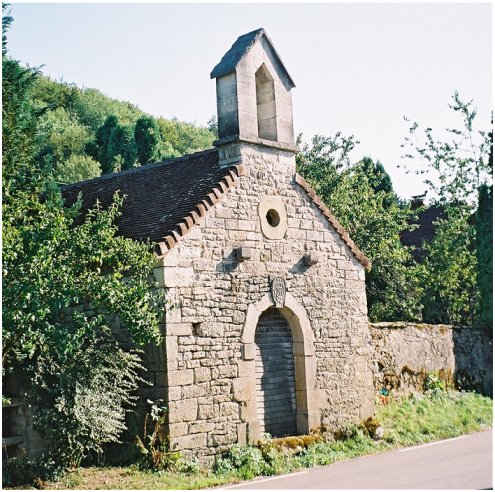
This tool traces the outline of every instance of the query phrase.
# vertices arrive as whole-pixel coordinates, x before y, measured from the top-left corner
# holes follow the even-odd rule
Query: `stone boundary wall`
[[[452,380],[460,389],[473,390],[489,396],[493,396],[493,335],[490,331],[467,327],[455,327],[448,325],[435,325],[400,322],[384,322],[369,324],[373,348],[373,378],[376,392],[385,387],[391,395],[403,395],[422,390],[424,379],[429,372],[439,371],[442,376]]]

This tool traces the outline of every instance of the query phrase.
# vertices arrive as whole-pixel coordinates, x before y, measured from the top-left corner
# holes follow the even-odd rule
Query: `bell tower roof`
[[[264,28],[260,28],[246,34],[240,36],[222,58],[220,62],[215,66],[210,75],[211,78],[217,78],[226,75],[235,71],[237,66],[253,47],[258,40],[262,40],[263,44],[279,74],[281,79],[285,86],[286,90],[292,89],[295,85],[291,77],[274,47]]]

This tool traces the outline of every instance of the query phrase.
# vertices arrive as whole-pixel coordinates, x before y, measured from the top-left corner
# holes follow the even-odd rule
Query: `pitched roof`
[[[203,217],[209,209],[219,202],[239,177],[246,174],[244,166],[239,164],[223,168],[219,166],[219,154],[217,149],[209,149],[179,158],[151,164],[85,181],[64,186],[61,191],[68,207],[75,202],[80,192],[82,196],[82,211],[87,211],[99,200],[102,207],[106,208],[112,203],[114,193],[118,191],[126,196],[122,208],[122,214],[116,221],[119,234],[135,240],[157,242],[157,254],[162,255],[175,246],[180,239]],[[303,189],[348,246],[357,259],[368,269],[371,264],[367,257],[361,252],[335,217],[322,202],[311,187],[300,175],[296,173],[295,180]]]
[[[268,43],[272,55],[279,65],[287,79],[288,89],[295,87],[295,85],[291,77],[287,71],[279,55],[275,49],[271,41],[263,28],[260,28],[241,36],[237,39],[229,50],[222,58],[220,62],[215,66],[210,75],[211,78],[217,78],[230,73],[234,71],[237,65],[250,50],[257,40],[264,36]]]
[[[178,158],[148,165],[65,186],[61,189],[67,205],[71,205],[76,201],[78,194],[82,192],[82,211],[89,210],[98,199],[103,207],[109,207],[116,190],[126,196],[122,209],[122,214],[116,222],[120,235],[140,241],[148,240],[158,243],[157,254],[163,254],[174,246],[181,236],[203,217],[208,209],[217,203],[238,177],[244,173],[243,166],[237,165],[222,169],[219,165],[219,154],[215,148]]]
[[[370,261],[351,239],[348,233],[317,195],[314,189],[306,182],[302,176],[296,173],[295,180],[304,190],[314,203],[319,209],[327,220],[347,245],[356,258],[365,268],[370,269],[372,265]]]

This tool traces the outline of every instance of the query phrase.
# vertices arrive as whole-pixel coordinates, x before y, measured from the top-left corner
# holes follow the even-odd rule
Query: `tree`
[[[216,114],[215,114],[211,116],[207,122],[207,129],[213,134],[215,138],[218,138],[218,119]]]
[[[427,257],[419,266],[420,278],[425,291],[422,299],[424,320],[431,323],[443,323],[459,325],[470,325],[474,323],[479,300],[479,291],[476,281],[477,264],[475,249],[475,230],[470,221],[472,214],[472,208],[458,205],[445,208],[446,218],[438,220],[435,224],[435,236],[431,242],[423,245]]]
[[[375,163],[370,157],[364,157],[361,162],[363,169],[370,179],[370,184],[376,192],[382,191],[386,193],[390,193],[393,192],[393,188],[391,179],[389,175],[379,160]]]
[[[40,157],[49,159],[50,164],[55,168],[60,167],[67,160],[76,155],[84,155],[86,146],[91,137],[89,131],[82,125],[77,120],[73,115],[69,113],[61,106],[53,110],[46,110],[39,121],[39,131],[40,135],[43,139],[41,146]]]
[[[74,100],[73,107],[75,112],[78,116],[80,122],[88,128],[94,133],[102,126],[109,115],[116,115],[121,124],[134,126],[136,122],[144,113],[133,104],[109,98],[98,90],[93,88],[83,88],[77,90],[77,95]]]
[[[95,150],[95,157],[101,165],[102,173],[106,174],[121,170],[115,168],[115,158],[117,155],[117,138],[120,127],[118,119],[116,115],[109,115],[102,126],[98,130],[96,134]]]
[[[458,128],[446,129],[449,139],[439,139],[435,137],[433,129],[426,127],[421,134],[419,125],[416,121],[409,126],[409,135],[401,146],[406,153],[402,157],[408,161],[406,172],[413,172],[425,175],[425,182],[437,202],[441,204],[452,204],[465,203],[471,206],[475,206],[480,186],[484,182],[490,181],[492,171],[489,164],[491,144],[489,132],[483,130],[475,131],[474,126],[477,111],[473,106],[473,101],[466,103],[461,100],[459,95],[456,91],[452,97],[453,103],[448,106],[462,119],[462,125]],[[408,119],[404,118],[406,122],[411,123]]]
[[[400,242],[400,232],[410,227],[408,223],[412,215],[410,208],[400,206],[393,190],[386,187],[386,177],[380,173],[380,167],[367,157],[355,165],[350,164],[349,153],[356,143],[353,137],[344,137],[339,132],[333,137],[314,136],[312,142],[312,146],[305,145],[302,152],[297,158],[299,172],[308,180],[328,207],[346,229],[356,244],[372,262],[372,269],[366,273],[366,284],[369,316],[372,321],[417,320],[420,314],[418,299],[421,291],[409,251]]]
[[[72,183],[90,179],[101,176],[101,168],[98,162],[89,156],[85,155],[76,155],[71,156],[60,164],[58,164],[54,170],[54,178],[57,183]]]
[[[476,218],[476,252],[478,268],[477,273],[477,283],[480,294],[480,302],[478,320],[481,325],[486,328],[492,329],[493,325],[493,186],[482,184],[479,191],[479,195],[478,208]]]
[[[144,116],[137,120],[134,133],[135,137],[137,156],[138,162],[142,165],[150,163],[158,159],[156,151],[161,139],[158,125],[152,117]]]
[[[131,126],[126,126],[122,125],[117,129],[114,137],[115,139],[115,155],[120,156],[122,161],[121,170],[129,169],[136,164],[137,152],[134,136],[134,128]]]
[[[73,169],[64,173],[63,169],[72,166],[76,161],[83,162],[81,156],[85,155],[100,163],[103,174],[124,170],[138,165],[135,132],[136,122],[142,117],[140,134],[142,155],[141,160],[146,163],[176,157],[208,148],[216,138],[213,121],[210,121],[212,130],[183,122],[148,116],[131,103],[111,99],[95,89],[79,88],[73,84],[53,80],[38,73],[31,91],[31,101],[36,111],[45,112],[40,133],[45,140],[41,150],[42,156],[50,160],[58,179],[75,179],[82,175],[87,176],[94,175],[94,164],[89,166],[91,161],[84,159],[85,169],[79,174]],[[147,144],[149,150],[144,150]]]
[[[476,208],[485,192],[483,183],[489,184],[491,180],[490,151],[491,147],[490,134],[486,131],[475,131],[474,125],[477,112],[472,105],[472,101],[464,103],[456,91],[452,97],[453,103],[449,106],[462,120],[462,124],[459,128],[447,129],[448,139],[437,139],[432,128],[426,128],[421,132],[417,123],[413,123],[409,129],[409,135],[402,146],[405,150],[404,158],[416,165],[415,172],[427,175],[425,181],[433,197],[432,203],[443,208],[444,217],[436,222],[436,234],[431,243],[423,245],[428,256],[421,269],[422,282],[425,286],[423,301],[424,307],[424,316],[426,321],[459,324],[474,324],[478,319],[480,292],[478,268],[485,266],[478,265],[475,223]]]
[[[217,138],[215,127],[215,123],[211,118],[208,124],[208,128],[198,127],[194,125],[179,121],[175,119],[169,120],[162,118],[158,118],[157,121],[160,131],[161,138],[163,142],[169,143],[176,156],[192,153],[212,146],[213,141]],[[160,156],[162,159],[164,156]]]
[[[478,264],[477,281],[480,292],[480,302],[478,320],[482,326],[489,329],[493,329],[493,185],[488,186],[487,182],[480,185],[478,200],[478,207],[476,219],[476,239],[477,237],[476,249]],[[493,175],[493,129],[488,134],[489,154],[488,165],[489,173]]]
[[[3,252],[2,359],[4,372],[16,378],[15,391],[28,390],[28,401],[36,408],[35,421],[40,431],[49,435],[50,453],[41,458],[48,469],[76,465],[89,450],[101,451],[103,443],[116,441],[124,425],[124,416],[133,402],[132,392],[138,385],[139,356],[120,347],[111,328],[114,320],[120,320],[121,327],[129,333],[135,344],[160,341],[160,299],[147,280],[153,270],[155,258],[150,245],[142,244],[117,236],[115,223],[123,198],[115,195],[114,205],[103,211],[97,204],[81,222],[78,218],[80,203],[68,208],[64,207],[60,191],[52,179],[52,168],[40,157],[40,114],[32,103],[32,91],[38,76],[37,70],[24,68],[6,55],[5,31],[10,23],[4,16],[3,29],[2,78],[3,114],[2,128],[4,133],[2,162],[3,216]]]

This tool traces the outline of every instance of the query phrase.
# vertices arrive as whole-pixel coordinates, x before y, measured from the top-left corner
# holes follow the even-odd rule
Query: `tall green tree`
[[[190,124],[178,121],[177,119],[167,120],[163,118],[158,118],[157,121],[160,131],[162,142],[169,143],[173,151],[178,156],[191,153],[211,147],[213,142],[217,137],[216,121],[210,120],[207,124],[207,128],[200,127]],[[166,156],[160,156],[161,159]]]
[[[409,227],[408,222],[413,214],[409,208],[400,206],[393,190],[385,185],[387,176],[380,173],[380,167],[367,157],[353,166],[349,159],[349,153],[354,147],[356,142],[353,137],[344,137],[338,133],[333,137],[314,136],[311,145],[305,145],[297,158],[298,170],[310,183],[337,218],[347,230],[355,243],[371,261],[373,267],[366,274],[366,284],[369,316],[372,321],[419,320],[420,308],[418,302],[421,291],[409,251],[400,243],[400,233]]]
[[[161,141],[160,132],[158,125],[155,119],[149,116],[143,116],[137,120],[135,128],[135,137],[137,157],[138,162],[142,165],[150,163],[160,158],[157,154],[157,150]]]
[[[137,160],[137,151],[134,136],[134,127],[127,125],[121,125],[116,132],[115,137],[115,151],[116,155],[120,156],[122,164],[121,167],[122,170],[128,169],[134,166]]]
[[[133,403],[132,392],[139,384],[140,357],[121,348],[114,336],[112,321],[118,319],[137,345],[160,340],[160,302],[147,279],[153,271],[155,258],[149,247],[118,236],[114,223],[123,200],[117,195],[113,204],[107,211],[96,207],[87,214],[80,225],[77,219],[80,204],[65,208],[60,191],[53,181],[51,167],[40,157],[40,114],[32,103],[32,92],[38,76],[37,71],[25,68],[7,56],[5,33],[12,20],[4,14],[3,21],[2,85],[3,105],[2,189],[3,193],[3,254],[2,355],[3,369],[8,378],[15,377],[14,392],[26,391],[28,400],[37,410],[34,422],[50,444],[49,454],[41,458],[48,469],[77,465],[90,450],[101,451],[103,443],[116,441],[125,424],[124,416]]]
[[[478,263],[477,280],[480,293],[480,301],[478,321],[484,327],[488,329],[493,329],[493,186],[483,182],[479,190],[478,205],[476,220],[476,250]],[[493,174],[493,129],[488,134],[489,153],[488,166],[489,173]]]
[[[97,159],[101,166],[103,175],[121,170],[116,168],[116,157],[118,154],[118,145],[117,140],[120,129],[120,125],[116,115],[109,115],[102,126],[98,130],[96,134],[96,139],[94,151],[95,153],[94,157]]]
[[[391,179],[389,175],[380,161],[375,162],[369,157],[364,157],[361,162],[364,171],[369,177],[370,184],[376,192],[393,193],[393,187]]]
[[[432,197],[431,204],[443,207],[444,217],[436,222],[436,233],[431,243],[423,245],[428,256],[421,268],[422,283],[425,287],[423,300],[425,321],[459,324],[472,324],[477,322],[480,302],[479,268],[484,266],[478,264],[475,218],[483,183],[491,183],[490,151],[491,145],[489,132],[475,129],[475,119],[477,112],[471,102],[463,102],[455,91],[450,107],[461,120],[461,125],[447,130],[448,138],[436,138],[433,128],[425,128],[422,132],[417,122],[410,124],[409,135],[402,146],[405,150],[404,158],[408,160],[408,169],[414,168],[415,172],[424,174]]]

